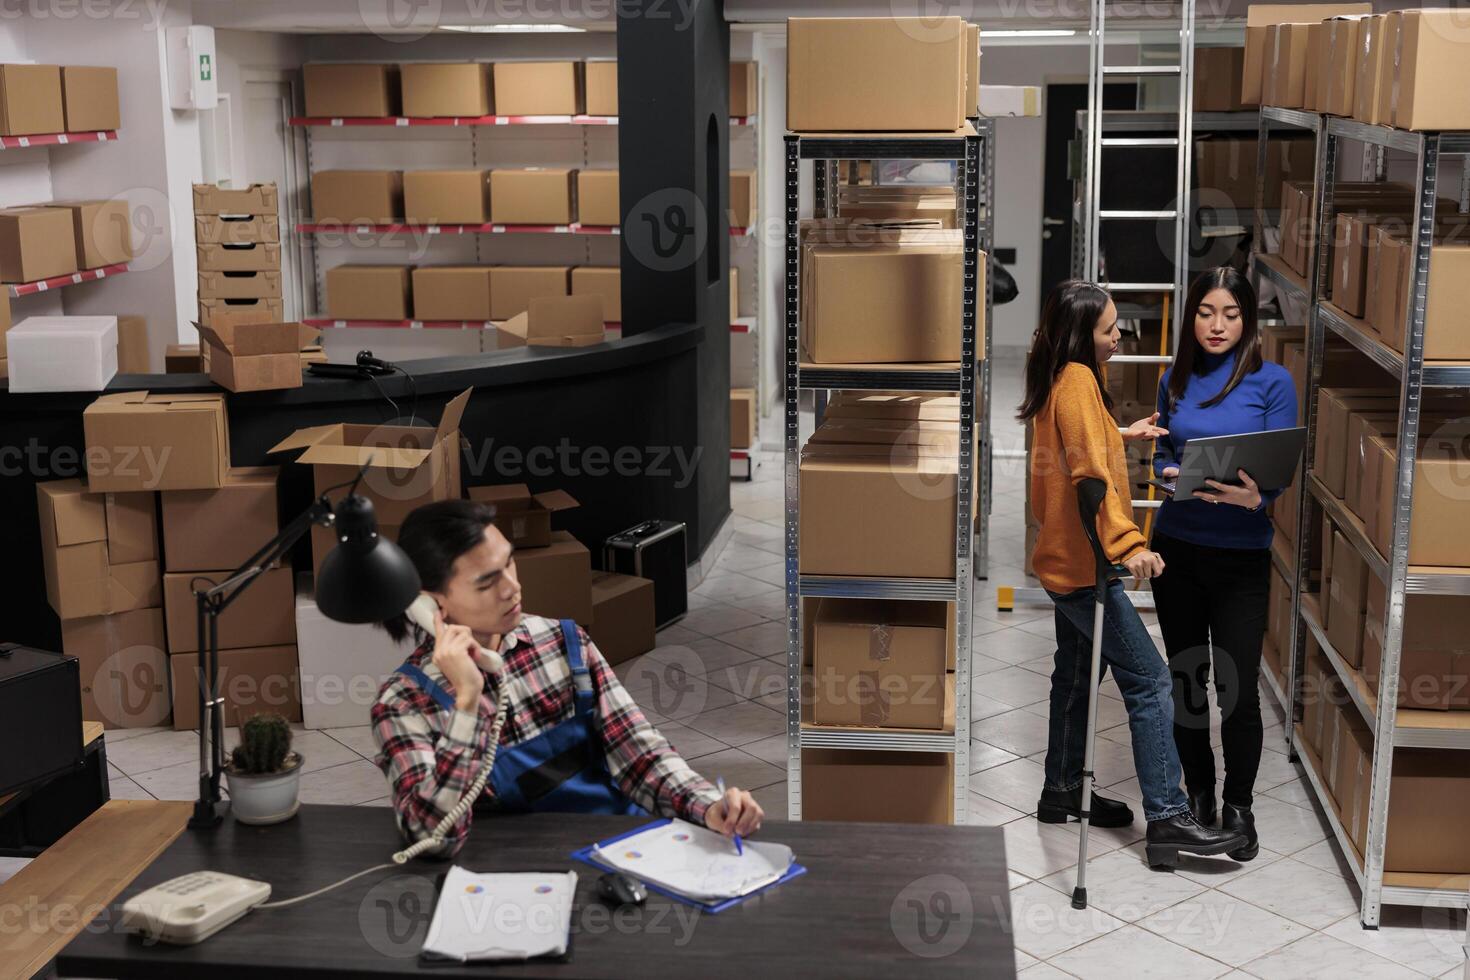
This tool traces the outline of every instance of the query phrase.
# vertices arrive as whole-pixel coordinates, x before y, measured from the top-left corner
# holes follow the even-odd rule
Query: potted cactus
[[[233,815],[239,822],[250,824],[269,824],[284,821],[295,815],[299,806],[298,797],[303,756],[291,750],[292,733],[286,720],[277,713],[262,713],[247,719],[242,726],[240,743],[234,748],[225,770]]]

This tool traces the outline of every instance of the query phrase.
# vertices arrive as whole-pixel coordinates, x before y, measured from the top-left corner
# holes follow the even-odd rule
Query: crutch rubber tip
[[[1071,905],[1074,909],[1083,910],[1087,908],[1087,891],[1085,887],[1075,887],[1073,893],[1071,901]]]

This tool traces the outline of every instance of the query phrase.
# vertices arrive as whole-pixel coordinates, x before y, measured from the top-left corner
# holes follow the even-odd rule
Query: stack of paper
[[[743,842],[743,854],[737,852],[733,841],[713,831],[677,819],[591,850],[593,859],[602,864],[621,871],[684,898],[705,904],[744,896],[780,879],[792,865],[795,856],[788,846],[765,842]]]
[[[577,878],[576,873],[473,873],[454,865],[446,875],[422,951],[424,958],[463,962],[486,960],[523,960],[535,957],[565,955],[569,941],[570,919]]]

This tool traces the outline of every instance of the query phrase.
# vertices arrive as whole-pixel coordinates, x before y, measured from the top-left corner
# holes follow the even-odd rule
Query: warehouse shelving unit
[[[968,795],[970,736],[970,623],[973,589],[972,564],[972,487],[977,475],[986,491],[987,471],[974,460],[977,419],[978,319],[983,301],[977,290],[981,234],[980,197],[982,145],[992,138],[970,128],[956,135],[882,134],[831,136],[786,135],[785,141],[785,536],[788,669],[788,817],[802,818],[802,748],[943,752],[954,756],[953,820],[964,822]],[[836,160],[947,160],[956,162],[956,198],[963,215],[964,259],[961,361],[953,365],[882,365],[833,368],[802,365],[800,358],[800,177],[803,160],[815,161],[818,206],[825,214],[832,178],[828,165]],[[820,403],[829,389],[956,392],[960,403],[956,490],[955,575],[954,579],[850,577],[800,574],[799,558],[800,402],[802,389],[815,389]],[[955,720],[953,733],[822,727],[803,724],[802,604],[810,597],[841,597],[955,602]]]
[[[1430,387],[1470,387],[1470,365],[1425,363],[1423,353],[1428,279],[1441,155],[1470,153],[1470,134],[1409,132],[1311,113],[1268,108],[1262,110],[1262,138],[1270,121],[1310,128],[1317,134],[1313,240],[1310,247],[1311,281],[1303,284],[1308,302],[1307,343],[1306,442],[1303,491],[1298,502],[1298,529],[1311,528],[1320,506],[1371,570],[1385,582],[1388,595],[1378,693],[1376,697],[1361,673],[1348,665],[1327,639],[1316,597],[1304,594],[1309,534],[1299,532],[1292,583],[1294,627],[1288,666],[1291,722],[1301,698],[1301,660],[1309,631],[1375,736],[1365,855],[1360,856],[1337,816],[1326,788],[1321,761],[1288,723],[1288,741],[1297,753],[1362,892],[1361,921],[1366,928],[1377,928],[1383,905],[1465,907],[1468,895],[1466,878],[1386,872],[1384,867],[1394,749],[1413,747],[1470,751],[1470,714],[1397,708],[1406,597],[1411,594],[1470,595],[1470,572],[1412,566],[1408,562],[1410,524],[1423,391]],[[1411,260],[1412,293],[1405,320],[1405,351],[1401,355],[1356,327],[1350,318],[1324,299],[1330,262],[1331,226],[1338,151],[1344,140],[1415,156],[1414,245]],[[1322,357],[1328,330],[1342,338],[1399,382],[1398,455],[1391,555],[1380,555],[1360,523],[1312,473]],[[1258,257],[1257,271],[1287,288],[1296,287],[1276,264]],[[1383,173],[1380,151],[1376,171]]]

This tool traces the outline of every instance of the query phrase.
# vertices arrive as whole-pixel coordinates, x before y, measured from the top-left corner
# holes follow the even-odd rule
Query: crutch
[[[1079,511],[1084,531],[1092,548],[1096,566],[1094,620],[1093,624],[1086,734],[1080,813],[1079,851],[1077,881],[1071,901],[1072,907],[1079,910],[1087,908],[1086,869],[1094,761],[1094,748],[1106,595],[1109,583],[1128,574],[1127,568],[1108,559],[1101,545],[1097,529],[1097,516],[1107,491],[1106,482],[1096,478],[1085,478],[1077,485]]]

